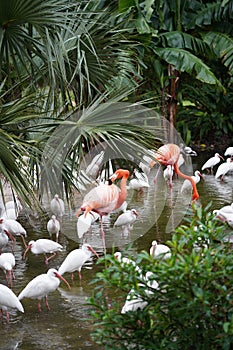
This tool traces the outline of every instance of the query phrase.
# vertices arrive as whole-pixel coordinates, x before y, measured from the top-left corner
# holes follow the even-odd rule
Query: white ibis
[[[233,147],[228,147],[225,152],[224,155],[227,156],[233,156]]]
[[[27,237],[27,235],[26,231],[22,225],[17,221],[12,219],[1,218],[0,221],[0,230],[2,229],[9,232],[12,236],[16,237],[20,236],[21,237],[25,247],[27,246],[26,242],[25,241],[25,237]]]
[[[77,226],[77,233],[79,238],[81,239],[85,233],[89,230],[92,224],[100,218],[99,214],[93,211],[91,211],[85,216],[86,215],[81,215],[78,217]]]
[[[57,251],[61,251],[63,250],[63,246],[60,244],[49,239],[40,239],[36,240],[31,240],[28,245],[23,255],[23,259],[25,259],[26,255],[29,250],[31,250],[32,253],[36,255],[40,254],[44,254],[45,258],[45,264],[48,265],[49,260],[55,257]],[[53,254],[48,257],[47,258],[47,254]]]
[[[7,282],[10,286],[12,289],[12,280],[14,277],[13,269],[15,265],[15,258],[13,254],[8,252],[6,253],[2,253],[0,256],[0,267],[5,273]]]
[[[8,244],[9,240],[10,239],[12,243],[12,247],[13,246],[15,238],[14,240],[14,238],[11,234],[11,233],[6,230],[4,230],[4,229],[0,227],[0,253],[4,247],[5,248]],[[1,222],[1,218],[0,220]]]
[[[224,159],[219,153],[215,153],[214,157],[209,158],[203,165],[201,169],[202,170],[203,170],[207,169],[208,173],[210,168],[211,169],[211,173],[213,173],[213,167],[219,163],[220,162],[220,158],[221,159],[225,160]]]
[[[48,221],[47,225],[47,229],[49,233],[51,239],[53,234],[54,235],[55,233],[56,241],[57,243],[58,241],[60,230],[60,222],[57,220],[55,215],[52,215],[51,219]]]
[[[1,217],[4,219],[11,219],[16,220],[17,218],[17,214],[15,209],[11,208],[7,209],[3,212],[3,213]]]
[[[181,193],[186,191],[192,188],[190,181],[186,179],[186,181],[185,179],[181,188]],[[191,176],[196,184],[199,183],[201,178],[203,178],[203,175],[199,172],[201,171],[196,170],[193,176]]]
[[[101,165],[102,165],[104,158],[104,151],[102,151],[95,156],[94,157],[91,162],[87,167],[85,173],[90,176],[94,179],[96,179],[99,173]]]
[[[51,200],[50,205],[51,211],[58,219],[62,219],[63,216],[65,211],[64,201],[61,198],[60,199],[58,194],[55,194],[54,198]]]
[[[18,215],[22,210],[23,208],[21,203],[19,199],[17,197],[15,200],[7,201],[5,204],[3,212],[2,217],[10,219],[12,219],[16,220],[18,216]]]
[[[24,298],[38,299],[38,310],[40,313],[41,309],[41,299],[45,297],[45,304],[47,309],[50,310],[50,308],[48,302],[48,294],[51,292],[55,291],[58,287],[61,279],[67,286],[70,290],[70,286],[66,279],[61,276],[56,269],[52,268],[48,270],[46,274],[41,274],[32,279],[20,293],[18,296],[18,299],[21,300]]]
[[[217,217],[220,221],[225,222],[226,220],[226,216],[233,215],[233,203],[232,203],[229,205],[223,206],[223,207],[217,210],[213,210],[213,215],[214,213],[216,218]]]
[[[128,234],[130,229],[131,229],[133,224],[136,220],[139,215],[135,209],[130,209],[132,210],[128,210],[120,215],[117,219],[114,224],[114,227],[121,227],[123,233]]]
[[[233,159],[229,158],[224,163],[220,164],[216,172],[215,177],[216,179],[220,178],[221,181],[224,181],[224,177],[228,172],[233,171]]]
[[[145,187],[146,188],[150,187],[147,175],[143,172],[140,172],[136,169],[134,169],[134,175],[135,177],[129,181],[129,183],[128,188],[131,189],[142,191]]]
[[[152,243],[150,250],[150,254],[153,258],[158,259],[156,258],[163,259],[169,259],[171,256],[171,251],[169,247],[163,244],[158,244],[156,240],[155,239]]]
[[[134,270],[140,272],[140,269],[135,262],[131,259],[126,257],[122,257],[122,253],[118,251],[114,253],[114,257],[121,265],[123,267],[126,265],[131,265],[136,269]]]
[[[67,272],[72,273],[72,282],[74,279],[74,271],[78,271],[80,281],[82,280],[81,271],[82,267],[86,261],[90,259],[92,254],[92,253],[96,255],[98,259],[99,257],[95,250],[88,244],[83,244],[81,248],[72,250],[66,257],[59,268],[58,271],[59,274],[62,275]]]
[[[185,146],[185,145],[181,143],[180,145],[179,145],[182,152],[187,155],[192,156],[197,156],[196,150],[195,152],[190,146]]]
[[[141,287],[145,288],[143,292],[145,294],[145,298],[144,300],[141,294],[133,288],[130,291],[127,296],[124,306],[122,308],[121,313],[124,314],[130,311],[135,311],[139,309],[143,309],[147,306],[148,302],[146,299],[150,295],[154,293],[154,291],[159,289],[159,285],[157,281],[153,279],[152,280],[153,274],[153,273],[149,271],[148,271],[143,279],[145,280],[145,284],[143,283],[139,283],[139,287]]]
[[[8,308],[12,308],[16,309],[21,312],[24,313],[24,309],[21,303],[18,298],[12,290],[6,286],[2,284],[0,284],[0,308],[2,311],[6,311],[7,322],[9,323],[9,315]]]

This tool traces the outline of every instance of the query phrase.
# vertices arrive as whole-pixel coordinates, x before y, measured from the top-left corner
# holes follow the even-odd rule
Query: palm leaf
[[[227,33],[213,32],[209,32],[205,34],[203,34],[203,39],[206,43],[212,47],[216,55],[221,58],[223,63],[229,70],[232,75],[233,73],[233,38],[226,34]]]
[[[212,25],[217,22],[222,22],[227,20],[232,19],[233,13],[233,4],[231,0],[224,0],[222,1],[216,1],[211,3],[201,4],[200,2],[200,6],[198,11],[192,16],[187,24],[187,29],[190,29],[195,27],[196,26],[203,27],[207,26]]]

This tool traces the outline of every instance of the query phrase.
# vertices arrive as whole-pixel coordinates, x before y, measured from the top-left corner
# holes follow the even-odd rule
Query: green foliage
[[[182,137],[185,139],[189,138],[188,132],[191,131],[191,139],[194,141],[199,141],[204,142],[208,141],[209,136],[213,143],[213,138],[220,137],[224,135],[231,134],[233,130],[233,114],[230,108],[233,96],[233,92],[229,77],[226,76],[220,69],[220,67],[216,67],[225,79],[225,86],[228,86],[226,94],[223,94],[210,86],[201,84],[196,81],[192,81],[192,86],[190,83],[190,79],[184,76],[181,81],[182,97],[180,101],[177,117],[177,128],[181,133]]]
[[[171,240],[167,244],[171,247],[172,257],[166,260],[155,260],[145,251],[140,252],[134,260],[139,269],[135,269],[133,264],[117,262],[111,254],[100,260],[99,264],[105,264],[104,269],[98,273],[93,281],[95,288],[93,295],[89,302],[92,307],[92,321],[94,318],[96,327],[93,336],[98,344],[103,345],[105,349],[192,349],[204,350],[213,349],[230,349],[233,341],[233,308],[232,303],[233,287],[232,283],[233,269],[231,244],[225,239],[227,228],[215,220],[209,210],[210,206],[205,208],[193,206],[187,225],[181,225],[176,231]],[[144,308],[122,314],[121,310],[127,294],[133,287],[134,295],[147,303]],[[147,271],[152,271],[150,280],[159,282],[159,289],[152,289],[144,277]]]

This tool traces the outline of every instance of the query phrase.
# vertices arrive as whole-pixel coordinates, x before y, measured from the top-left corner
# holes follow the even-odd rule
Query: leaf
[[[218,57],[222,59],[223,64],[228,68],[231,74],[233,74],[233,38],[228,35],[225,33],[215,32],[211,32],[211,31],[205,34],[202,34],[203,39],[207,44],[213,48],[213,50]]]
[[[168,63],[174,65],[175,69],[182,72],[186,72],[195,76],[199,80],[205,83],[210,84],[216,85],[219,89],[225,92],[225,88],[223,87],[221,83],[207,65],[200,59],[191,53],[182,49],[170,48],[154,48],[154,51],[157,55]]]

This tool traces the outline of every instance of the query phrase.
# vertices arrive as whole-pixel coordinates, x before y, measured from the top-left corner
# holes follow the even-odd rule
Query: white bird
[[[227,223],[232,229],[233,227],[233,213],[228,212],[230,213],[224,212],[226,213],[221,212],[221,213],[216,216],[224,223]]]
[[[121,227],[124,234],[128,234],[130,229],[132,229],[132,226],[134,222],[135,222],[139,215],[135,209],[130,209],[132,210],[128,210],[120,215],[118,217],[114,224],[114,227]]]
[[[225,180],[224,179],[224,177],[229,171],[233,171],[233,160],[230,158],[228,158],[225,163],[220,164],[216,172],[215,177],[217,180],[220,176],[221,181]]]
[[[139,166],[146,175],[149,175],[151,169],[150,164],[153,159],[154,159],[155,151],[153,150],[147,150],[147,154],[145,155],[143,155],[142,160],[139,164]]]
[[[152,243],[150,250],[150,255],[154,258],[167,259],[171,258],[171,249],[167,246],[163,244],[158,244],[156,240],[155,239]]]
[[[2,253],[0,256],[0,267],[5,273],[7,282],[10,286],[12,289],[12,280],[14,277],[13,269],[15,265],[15,258],[13,254],[8,252],[6,253]]]
[[[133,260],[126,257],[122,257],[122,253],[118,251],[114,253],[114,258],[124,267],[126,265],[132,265],[135,269],[135,271],[139,271],[140,273],[140,269]]]
[[[50,310],[50,308],[48,302],[48,294],[51,292],[55,291],[58,287],[61,279],[67,286],[70,290],[70,286],[66,279],[61,276],[56,269],[52,268],[48,270],[46,274],[41,274],[32,279],[20,293],[18,297],[19,300],[22,300],[24,298],[38,299],[38,310],[40,313],[41,309],[41,299],[45,297],[45,304],[48,310]]]
[[[224,155],[227,156],[233,156],[233,147],[228,147],[225,152]]]
[[[65,210],[64,201],[60,198],[59,198],[58,194],[55,194],[54,198],[51,200],[50,205],[51,211],[57,218],[61,219],[63,217]]]
[[[7,322],[9,323],[9,315],[8,308],[14,308],[23,313],[24,313],[24,309],[21,303],[18,298],[12,290],[6,286],[2,284],[0,284],[0,308],[2,311],[6,311]]]
[[[210,167],[211,171],[212,173],[213,171],[213,167],[219,163],[220,162],[220,158],[224,160],[224,159],[219,153],[215,153],[214,157],[209,158],[204,164],[201,169],[202,170],[208,169],[207,170],[208,172]]]
[[[195,152],[190,146],[185,146],[182,142],[179,146],[181,150],[181,152],[182,152],[187,155],[193,156],[197,156],[196,150]]]
[[[174,171],[174,167],[171,165],[167,165],[163,172],[163,176],[165,180],[168,184],[171,189],[172,187],[172,180]]]
[[[143,309],[147,306],[148,302],[148,301],[143,299],[142,295],[137,291],[136,292],[134,288],[132,289],[131,289],[127,296],[124,306],[122,308],[121,313],[124,314],[130,311],[135,311],[139,309]],[[146,273],[145,280],[146,284],[140,283],[139,282],[139,287],[143,287],[144,289],[143,294],[145,294],[145,297],[148,297],[154,293],[154,291],[159,289],[159,285],[157,281],[155,280],[150,280],[153,275],[153,273],[149,271]]]
[[[79,238],[81,239],[85,233],[89,230],[92,224],[100,218],[99,214],[93,211],[89,211],[91,212],[87,213],[86,218],[85,215],[82,215],[78,217],[77,226],[77,233]]]
[[[4,213],[2,214],[2,218],[3,217],[16,220],[19,214],[22,210],[23,208],[21,203],[19,199],[17,197],[15,200],[7,201],[5,204],[4,209]]]
[[[104,151],[102,151],[95,156],[94,157],[91,162],[87,167],[85,173],[90,176],[94,179],[96,179],[98,174],[100,170],[100,168],[103,162],[104,156]]]
[[[36,255],[40,254],[44,254],[45,258],[45,262],[47,266],[49,261],[49,260],[55,256],[57,251],[61,251],[63,250],[63,246],[60,244],[49,239],[39,239],[35,241],[33,240],[30,241],[23,255],[23,259],[25,259],[26,255],[29,250],[31,250],[32,253]],[[47,254],[53,254],[48,257],[47,258]]]
[[[146,188],[150,187],[147,175],[143,172],[139,172],[136,168],[134,171],[134,174],[135,178],[131,179],[127,188],[137,190],[143,190],[141,189]]]
[[[183,183],[181,189],[181,193],[186,191],[187,190],[192,189],[192,186],[190,181],[186,179]],[[192,177],[196,184],[199,183],[201,178],[203,178],[203,176],[197,169]]]
[[[17,221],[12,219],[6,219],[1,218],[0,221],[0,231],[1,229],[8,232],[13,236],[15,237],[19,236],[22,238],[25,248],[27,245],[25,241],[25,238],[27,235],[26,231],[22,225]]]
[[[51,239],[52,237],[52,235],[55,234],[56,238],[56,242],[58,242],[58,239],[60,231],[60,222],[57,220],[55,215],[52,215],[51,219],[47,222],[47,229],[49,233]]]
[[[59,268],[58,271],[59,274],[62,275],[67,272],[72,273],[72,280],[74,280],[74,271],[78,271],[80,281],[82,280],[81,271],[82,267],[86,261],[90,259],[92,254],[92,253],[96,255],[98,259],[99,257],[95,250],[88,244],[83,244],[81,248],[72,250],[66,257]]]
[[[18,216],[15,209],[14,208],[11,208],[7,209],[3,212],[1,217],[4,219],[11,219],[16,220]]]
[[[0,227],[0,253],[4,247],[5,248],[8,244],[9,242],[9,238],[11,241],[13,246],[14,243],[14,239],[15,240],[13,236],[6,230],[1,227],[1,224]],[[1,222],[1,218],[0,220]]]
[[[216,217],[221,221],[225,222],[226,221],[226,217],[227,215],[231,215],[232,214],[233,216],[233,203],[230,204],[232,205],[228,205],[224,206],[221,208],[217,210],[213,210],[213,214],[215,214],[215,218]]]

